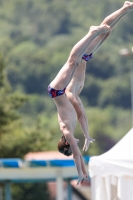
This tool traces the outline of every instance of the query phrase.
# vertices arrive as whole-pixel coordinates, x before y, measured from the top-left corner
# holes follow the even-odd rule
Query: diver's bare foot
[[[102,33],[106,33],[111,32],[111,30],[110,26],[109,26],[105,24],[104,25],[96,26],[91,26],[90,29],[91,32],[98,35]]]
[[[127,12],[131,12],[129,11],[133,10],[133,2],[125,1],[124,6],[126,8]]]

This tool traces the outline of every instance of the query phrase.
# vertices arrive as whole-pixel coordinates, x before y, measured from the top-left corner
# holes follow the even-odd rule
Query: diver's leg
[[[110,27],[106,25],[101,25],[103,26],[92,26],[90,29],[90,30],[87,35],[83,38],[74,46],[66,63],[61,69],[55,78],[50,84],[51,87],[57,89],[63,89],[68,85],[71,80],[74,73],[79,64],[80,61],[81,63],[82,56],[86,51],[88,46],[99,34],[104,33],[110,31]]]
[[[106,24],[109,26],[110,26],[111,30],[116,26],[121,19],[122,18],[131,11],[133,10],[133,3],[128,1],[125,1],[124,5],[119,9],[110,15],[105,18],[101,24],[101,25]],[[101,34],[95,38],[88,48],[87,53],[88,54],[93,53],[93,54],[97,52],[98,50],[102,45],[106,39],[107,39],[111,32],[109,33]]]
[[[133,3],[128,1],[125,1],[124,5],[119,9],[118,10],[114,12],[110,15],[105,18],[101,24],[102,25],[106,24],[107,25],[111,27],[112,28],[117,24],[122,17],[128,13],[133,10]]]

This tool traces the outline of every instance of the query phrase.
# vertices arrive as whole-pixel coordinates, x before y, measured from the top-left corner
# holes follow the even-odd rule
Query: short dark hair
[[[64,136],[64,134],[59,141],[58,144],[57,148],[58,146],[58,150],[61,154],[62,153],[67,156],[69,156],[73,154],[68,150],[70,149],[70,145],[65,143],[68,142],[66,140]]]

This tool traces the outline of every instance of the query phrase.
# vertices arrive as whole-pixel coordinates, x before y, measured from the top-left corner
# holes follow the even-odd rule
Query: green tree
[[[38,200],[36,199],[43,200],[47,200],[45,199],[51,200],[51,199],[46,183],[22,183],[18,184],[12,184],[12,199],[14,200],[18,199],[16,200]]]
[[[0,157],[4,157],[4,154],[8,154],[10,151],[11,143],[10,138],[14,137],[14,135],[18,130],[18,134],[21,130],[22,132],[20,125],[21,124],[20,120],[20,116],[18,112],[18,108],[19,108],[26,102],[27,98],[25,95],[15,93],[11,93],[11,90],[10,85],[6,77],[5,66],[5,65],[4,61],[2,57],[0,57]],[[8,135],[8,142],[6,139]]]

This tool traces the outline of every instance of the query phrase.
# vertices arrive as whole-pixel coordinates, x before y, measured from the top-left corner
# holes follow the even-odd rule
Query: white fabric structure
[[[89,173],[91,178],[92,190],[92,200],[133,200],[133,127],[116,145],[107,152],[99,156],[95,156],[90,158],[89,165]]]

